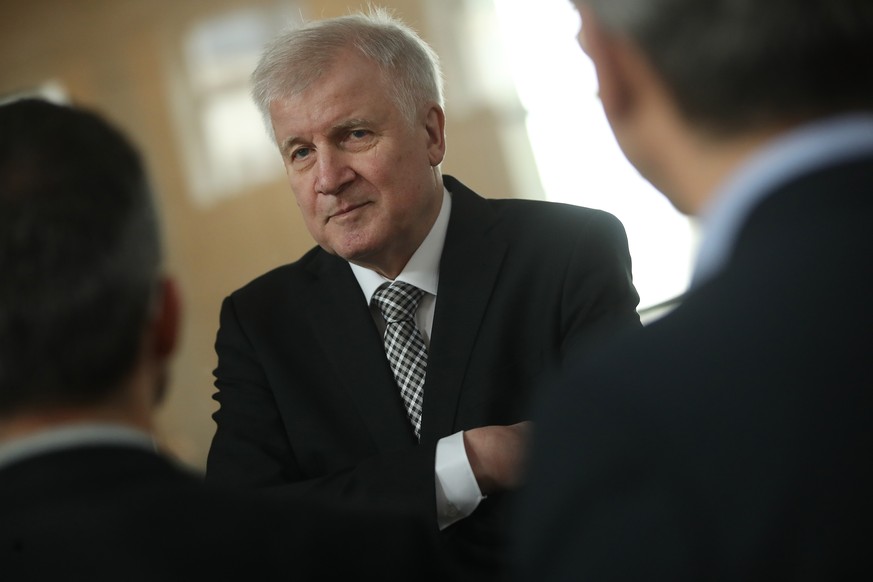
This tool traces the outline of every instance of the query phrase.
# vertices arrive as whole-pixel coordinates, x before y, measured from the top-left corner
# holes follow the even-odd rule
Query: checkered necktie
[[[414,317],[418,304],[425,292],[410,284],[398,281],[393,283],[385,283],[374,294],[373,301],[380,310],[387,324],[384,335],[385,350],[409,418],[413,426],[416,437],[420,439],[420,431],[422,414],[423,386],[425,381],[427,361],[427,350],[420,332],[415,323]]]

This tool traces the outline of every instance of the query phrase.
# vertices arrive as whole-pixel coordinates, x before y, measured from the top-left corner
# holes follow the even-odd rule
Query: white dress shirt
[[[439,440],[436,451],[435,473],[438,525],[441,530],[470,515],[484,498],[481,493],[466,454],[463,438],[463,430]],[[396,279],[413,285],[425,291],[416,313],[415,322],[423,336],[425,345],[429,348],[439,279],[439,267],[451,210],[451,195],[444,189],[440,212],[429,233]],[[372,315],[380,333],[384,333],[386,325],[379,309],[372,305],[371,299],[378,287],[389,280],[374,271],[349,263],[371,309]]]

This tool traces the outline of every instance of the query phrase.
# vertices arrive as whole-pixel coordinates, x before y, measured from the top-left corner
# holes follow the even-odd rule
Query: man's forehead
[[[298,139],[310,140],[317,136],[329,136],[341,131],[357,127],[376,128],[392,119],[401,115],[394,100],[386,93],[375,90],[371,87],[360,87],[356,90],[340,91],[329,90],[279,99],[272,101],[269,109],[272,126],[277,143]]]

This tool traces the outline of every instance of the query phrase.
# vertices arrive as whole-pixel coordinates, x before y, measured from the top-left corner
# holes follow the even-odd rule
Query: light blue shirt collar
[[[39,432],[29,436],[0,443],[0,468],[24,459],[51,452],[83,446],[111,444],[136,447],[156,452],[157,448],[151,435],[126,425],[103,423],[89,423],[63,426]]]
[[[691,285],[692,288],[714,275],[724,266],[741,228],[751,211],[772,191],[793,178],[839,162],[873,154],[873,114],[856,114],[837,117],[805,125],[774,140],[746,161],[717,191],[701,214],[701,222],[704,235],[698,254]]]

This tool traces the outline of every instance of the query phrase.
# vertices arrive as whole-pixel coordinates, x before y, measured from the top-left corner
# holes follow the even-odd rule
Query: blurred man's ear
[[[155,312],[152,323],[154,343],[153,348],[154,355],[160,358],[168,358],[175,352],[179,336],[181,321],[181,300],[177,284],[172,278],[164,277],[159,285]]]
[[[595,67],[599,87],[598,94],[607,117],[612,121],[620,118],[626,111],[630,105],[633,97],[630,86],[632,79],[628,78],[629,72],[626,67],[624,51],[627,47],[626,43],[605,30],[595,12],[588,5],[579,6],[581,26],[577,39],[582,49],[591,59]]]
[[[590,57],[585,35],[584,28],[584,22],[580,21],[580,27],[576,37],[579,45],[583,52]],[[586,12],[591,12],[585,7],[580,7],[577,5],[577,10],[581,16]]]

